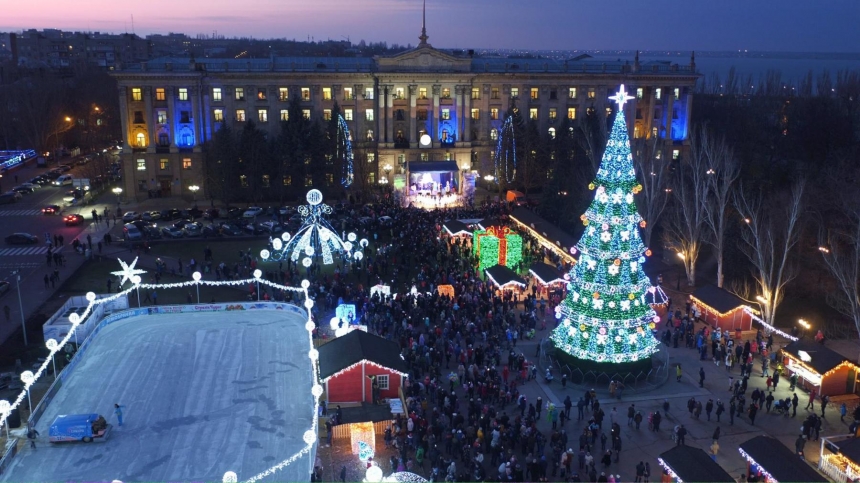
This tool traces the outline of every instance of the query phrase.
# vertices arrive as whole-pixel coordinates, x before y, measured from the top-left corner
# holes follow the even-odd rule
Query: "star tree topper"
[[[130,265],[125,262],[121,259],[118,259],[119,263],[121,264],[122,270],[120,271],[111,272],[112,274],[123,278],[120,283],[120,286],[124,285],[125,282],[129,280],[133,281],[135,275],[141,275],[147,272],[141,269],[136,269],[135,266],[138,260],[137,256]]]
[[[609,99],[614,101],[619,105],[619,110],[623,109],[625,103],[633,99],[625,90],[624,84],[621,84],[619,91],[614,96],[610,96]]]

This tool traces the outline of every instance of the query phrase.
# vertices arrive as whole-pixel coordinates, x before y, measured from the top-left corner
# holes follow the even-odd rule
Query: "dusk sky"
[[[757,50],[839,52],[860,52],[860,0],[783,0],[779,2],[739,0],[706,1],[700,0],[596,0],[588,2],[577,0],[427,0],[427,27],[431,45],[443,48],[612,49],[673,50]],[[421,22],[421,0],[151,0],[147,2],[128,2],[113,0],[0,0],[0,31],[19,31],[25,28],[97,31],[119,33],[132,31],[132,14],[135,34],[179,32],[194,35],[199,33],[235,36],[331,39],[344,39],[416,44]]]

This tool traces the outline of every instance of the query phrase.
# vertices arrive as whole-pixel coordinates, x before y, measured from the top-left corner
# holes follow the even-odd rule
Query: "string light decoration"
[[[479,271],[497,265],[504,265],[513,269],[522,261],[522,254],[523,250],[522,237],[506,227],[489,226],[486,230],[476,230],[473,235],[473,250],[479,259]]]
[[[135,276],[144,274],[147,272],[144,270],[135,268],[138,259],[136,256],[130,265],[121,259],[118,260],[122,268],[120,271],[111,272],[111,274],[116,276],[121,277],[120,286],[124,285],[126,281],[133,281]]]
[[[855,481],[860,478],[860,465],[859,465],[850,459],[838,453],[832,453],[823,456],[822,464],[827,463],[842,468],[846,475],[849,481]]]
[[[349,424],[350,440],[352,453],[359,456],[362,461],[366,461],[373,456],[375,449],[376,432],[372,422],[358,422]]]
[[[799,340],[799,338],[783,331],[766,322],[757,315],[758,312],[750,308],[745,306],[744,311],[751,316],[752,320],[753,320],[762,325],[768,331],[774,332],[790,340],[795,341]]]
[[[745,458],[748,464],[753,465],[758,468],[761,475],[765,477],[765,483],[779,483],[777,479],[775,478],[759,464],[747,453],[741,448],[738,449],[742,457]]]
[[[400,372],[396,370],[376,363],[367,359],[363,359],[338,371],[323,379],[319,379],[322,384],[342,374],[347,372],[356,367],[360,366],[361,364],[365,364],[397,374],[402,377],[409,377],[408,373]]]
[[[622,85],[617,95],[611,97],[619,106],[601,163],[595,179],[588,187],[596,192],[593,201],[581,218],[586,228],[576,247],[580,254],[579,262],[571,270],[567,296],[559,306],[556,315],[562,322],[550,335],[557,348],[577,358],[599,362],[620,363],[636,361],[649,357],[658,350],[658,342],[651,332],[659,318],[645,297],[652,284],[642,269],[649,252],[640,237],[639,227],[645,225],[635,205],[634,194],[641,190],[635,175],[627,127],[621,107],[629,98]]]
[[[664,468],[671,478],[677,483],[683,483],[683,481],[674,471],[662,458],[658,458],[658,462],[662,468]]]
[[[88,292],[85,296],[89,304],[79,316],[69,317],[73,327],[53,349],[49,349],[49,354],[34,373],[32,378],[28,377],[17,397],[9,404],[0,405],[0,429],[8,423],[7,419],[23,402],[31,388],[48,370],[52,358],[64,349],[76,334],[79,326],[84,323],[93,312],[96,305],[109,304],[118,299],[125,297],[137,288],[154,289],[163,289],[180,288],[203,285],[208,286],[222,286],[239,285],[244,286],[258,282],[279,290],[302,293],[304,295],[307,320],[305,324],[308,352],[311,363],[313,381],[319,380],[318,350],[314,349],[312,334],[315,328],[310,309],[313,305],[313,300],[309,297],[308,290],[311,282],[303,280],[300,287],[286,286],[258,278],[228,281],[208,281],[202,280],[165,284],[140,284],[140,275],[134,275],[130,278],[135,285],[112,295],[100,298],[93,292]],[[255,483],[278,472],[303,457],[310,454],[316,442],[319,429],[319,398],[322,393],[315,385],[310,388],[309,394],[313,401],[311,425],[303,434],[304,447],[285,459],[245,481],[249,483]],[[134,262],[129,266],[120,260],[123,270],[133,270]]]
[[[526,285],[519,281],[515,280],[511,280],[501,284],[494,278],[490,272],[485,270],[484,272],[493,284],[503,290],[508,288],[521,287],[525,287]]]
[[[498,136],[497,145],[494,155],[496,178],[500,179],[503,175],[508,184],[512,183],[515,179],[517,166],[516,145],[516,138],[514,130],[513,115],[509,115],[505,120]],[[517,112],[515,107],[513,112]]]
[[[542,233],[519,220],[515,216],[511,216],[510,219],[517,224],[520,228],[524,230],[537,240],[541,245],[550,250],[563,259],[570,263],[578,263],[573,253],[568,253],[561,245],[561,241],[553,241],[545,237]]]
[[[345,260],[350,259],[353,246],[352,242],[344,242],[324,216],[331,214],[333,210],[330,206],[322,203],[323,195],[318,189],[312,189],[306,195],[307,205],[303,205],[298,208],[298,212],[303,218],[303,224],[293,237],[288,233],[282,234],[281,238],[272,239],[272,251],[265,249],[260,252],[262,260],[269,260],[278,261],[288,258],[296,263],[301,256],[303,266],[308,267],[312,264],[312,258],[321,256],[325,265],[333,264],[333,253],[341,254]],[[347,236],[355,237],[355,233],[351,233]]]
[[[353,153],[349,128],[343,116],[338,114],[337,122],[338,120],[336,151],[336,157],[342,160],[343,164],[343,173],[341,183],[344,188],[348,188],[354,181]]]

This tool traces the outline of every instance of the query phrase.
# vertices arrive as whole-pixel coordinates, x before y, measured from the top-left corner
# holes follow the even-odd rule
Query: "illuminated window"
[[[141,101],[142,99],[142,89],[140,88],[132,88],[132,100],[135,101]]]
[[[427,153],[421,153],[420,158],[421,161],[428,161],[429,159],[429,154]]]
[[[156,110],[157,123],[160,124],[166,124],[167,122],[167,111],[163,110],[158,110],[157,112]]]
[[[551,139],[555,139],[556,135],[556,130],[553,126],[548,129],[548,133]]]
[[[567,110],[567,118],[571,120],[577,119],[576,118],[577,109],[574,107],[569,107]]]
[[[474,87],[472,88],[471,89],[471,99],[475,100],[479,100],[480,98],[480,88]]]
[[[480,119],[480,110],[478,109],[471,109],[471,119],[476,120]]]
[[[549,111],[549,119],[551,120],[555,120],[557,117],[557,109],[555,108],[550,108]]]
[[[539,99],[539,88],[534,88],[534,87],[530,89],[530,99],[535,100]]]
[[[373,100],[374,98],[374,88],[370,87],[366,88],[365,89],[364,98],[367,100]]]
[[[538,118],[538,108],[530,108],[529,111],[529,119],[533,120],[537,120]]]
[[[326,180],[326,184],[327,186],[331,186],[333,183],[334,182],[333,175],[332,173],[326,173],[325,176]]]
[[[305,166],[310,165],[311,158],[310,155],[305,155],[303,161]]]
[[[312,119],[311,118],[311,110],[309,109],[303,109],[302,112],[303,119],[308,120]]]
[[[490,130],[490,139],[494,141],[498,139],[498,130],[494,128]]]
[[[280,87],[279,90],[279,101],[288,101],[289,99],[289,89],[286,87]]]
[[[678,160],[680,156],[680,154],[679,150],[673,150],[672,153],[672,159],[674,160]]]
[[[271,180],[270,175],[267,175],[267,174],[262,176],[262,187],[265,188],[269,188],[271,184]]]
[[[638,99],[642,99],[644,94],[644,92],[643,88],[637,88],[636,91],[636,98]]]
[[[510,97],[513,99],[517,99],[519,95],[519,89],[516,87],[512,87],[510,93]]]
[[[493,120],[498,120],[499,118],[499,109],[497,108],[491,108],[490,111],[490,119]]]
[[[637,139],[642,137],[641,131],[641,126],[638,124],[637,123],[634,127],[634,139]]]
[[[658,129],[657,127],[653,127],[651,132],[653,137],[657,137],[658,133]]]
[[[213,113],[214,121],[217,122],[223,122],[223,110],[221,109],[215,109]]]
[[[376,183],[376,173],[374,172],[369,172],[367,177],[369,185],[370,183],[371,185]]]
[[[222,101],[222,89],[220,88],[213,88],[212,91],[212,100],[215,101]]]
[[[606,116],[609,117],[612,113],[612,109],[610,107],[606,107],[605,109],[606,113]]]
[[[146,169],[145,159],[137,159],[136,162],[137,168],[135,168],[139,171],[145,171]]]
[[[184,170],[188,170],[192,169],[192,163],[191,158],[183,158],[182,163],[182,169]]]
[[[445,161],[452,161],[453,159],[453,154],[449,152],[446,152],[445,155]]]
[[[179,88],[178,91],[178,99],[181,101],[187,101],[188,99],[188,89],[186,88]]]
[[[244,109],[239,109],[237,110],[236,111],[236,121],[241,122],[246,122],[245,111]]]
[[[680,88],[674,88],[674,98],[677,99],[680,97]]]
[[[451,92],[450,88],[443,88],[441,92],[441,98],[446,99],[450,99],[451,97]]]
[[[290,186],[292,183],[291,175],[283,175],[282,180],[283,187],[284,186]]]
[[[281,109],[283,110],[280,110],[280,120],[283,121],[288,121],[289,119],[289,111],[285,109]]]
[[[238,86],[235,90],[235,100],[243,101],[245,97],[244,96],[244,88]]]
[[[137,133],[136,136],[136,143],[137,147],[146,147],[146,135],[143,133]]]
[[[421,88],[419,88],[419,90],[418,99],[425,100],[427,99],[427,88],[423,87]]]
[[[353,119],[353,109],[352,109],[346,108],[348,109],[344,109],[344,120],[348,121],[352,121]]]
[[[159,101],[165,101],[166,99],[165,89],[163,88],[156,88],[156,100]]]
[[[265,100],[267,99],[267,95],[265,89],[258,89],[257,94],[257,99],[260,100]]]
[[[343,90],[343,96],[344,100],[352,100],[353,98],[353,89],[349,87],[345,87]]]
[[[450,120],[450,109],[442,109],[441,114],[441,119],[444,120]]]
[[[491,89],[491,99],[499,99],[500,97],[500,95],[499,88],[495,87]]]
[[[268,114],[266,109],[258,109],[258,118],[259,122],[264,123],[268,122]]]
[[[577,88],[573,87],[570,87],[569,90],[568,97],[571,99],[575,99],[577,96]]]
[[[373,121],[374,119],[374,110],[372,109],[366,109],[365,112],[365,117],[366,121]]]
[[[332,89],[329,87],[325,87],[322,89],[323,93],[323,100],[332,100]]]
[[[305,186],[308,187],[312,186],[313,184],[313,180],[311,175],[306,175],[305,178]]]
[[[246,175],[241,175],[239,176],[240,180],[240,184],[242,188],[246,188],[250,186],[249,185],[248,179]]]
[[[332,113],[331,109],[324,109],[323,112],[323,119],[326,121],[330,121],[332,118]]]
[[[301,87],[301,99],[304,101],[310,101],[310,88],[305,87]]]
[[[367,161],[368,163],[372,163],[376,161],[376,157],[375,153],[367,153]]]
[[[403,99],[405,98],[404,93],[404,88],[400,87],[399,87],[395,89],[394,99]],[[426,90],[425,88],[425,92],[426,94]]]
[[[366,135],[366,140],[369,141],[373,141],[374,139],[374,134],[373,130],[367,130]]]
[[[657,88],[654,90],[655,94],[655,99],[660,100],[662,95],[662,90],[661,88]]]
[[[160,170],[168,170],[169,168],[169,160],[167,159],[160,159],[159,164]]]

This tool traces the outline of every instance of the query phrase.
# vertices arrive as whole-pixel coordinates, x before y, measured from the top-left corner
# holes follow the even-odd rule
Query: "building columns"
[[[152,86],[144,86],[143,91],[145,109],[144,118],[146,122],[147,136],[147,140],[146,153],[155,153],[157,142],[157,135],[156,128],[157,124],[154,115],[152,99]]]
[[[171,86],[166,87],[166,91],[168,106],[168,133],[170,141],[170,153],[178,153],[178,148],[176,144],[175,135],[176,112],[175,107],[175,88]]]
[[[193,127],[194,137],[193,152],[202,152],[202,127],[203,117],[200,113],[201,102],[200,102],[199,97],[201,94],[201,89],[195,86],[194,86],[189,89],[192,102],[192,114],[193,118],[191,119]]]
[[[129,142],[131,135],[129,128],[129,116],[127,95],[128,88],[124,86],[120,86],[118,89],[120,108],[120,116],[123,138],[122,153],[131,153],[131,148]]]

